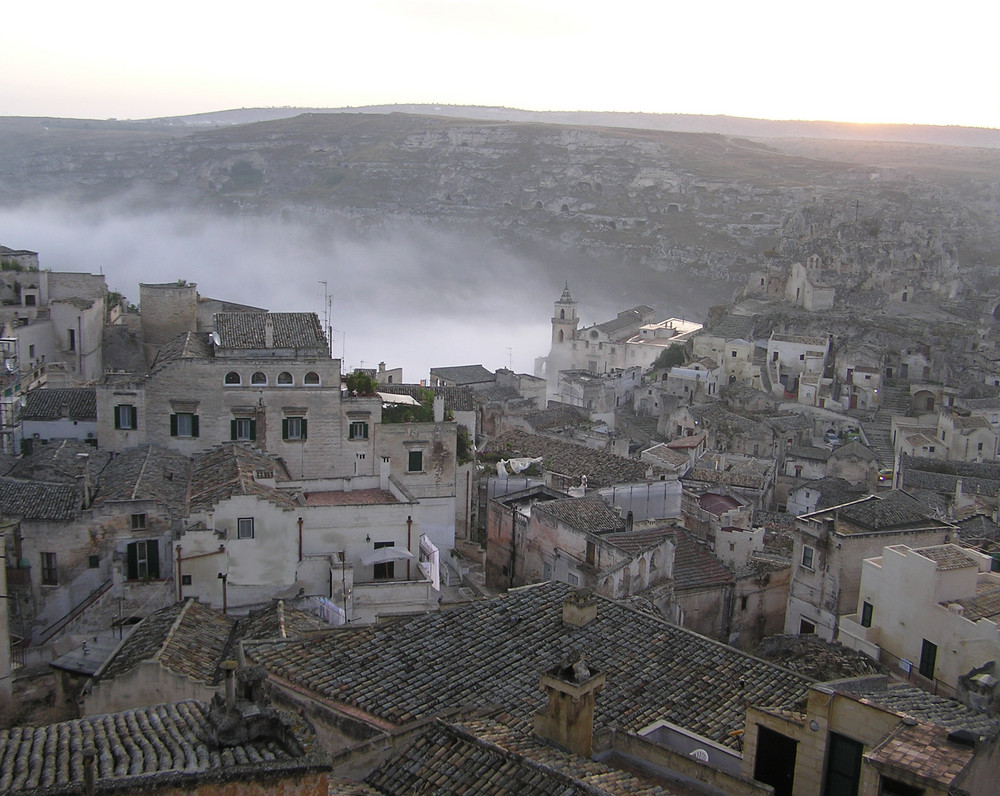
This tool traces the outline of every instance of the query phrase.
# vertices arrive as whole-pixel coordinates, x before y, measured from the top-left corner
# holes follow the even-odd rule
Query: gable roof
[[[47,388],[30,390],[25,397],[25,405],[21,412],[21,420],[38,421],[57,420],[63,418],[68,418],[77,421],[97,421],[96,387],[87,388]]]
[[[666,720],[732,749],[739,746],[733,731],[744,728],[746,703],[776,707],[792,707],[805,697],[810,680],[647,614],[598,597],[597,618],[582,628],[562,623],[562,605],[573,590],[563,584],[551,582],[510,590],[507,595],[401,621],[387,627],[346,628],[307,639],[272,642],[244,642],[243,649],[249,659],[266,667],[272,676],[327,702],[344,704],[355,715],[368,714],[373,722],[401,725],[454,709],[472,710],[500,706],[505,724],[527,731],[543,699],[538,684],[540,674],[566,658],[571,649],[578,649],[608,677],[596,703],[595,729],[613,727],[633,732],[657,720]]]
[[[76,485],[67,483],[52,483],[6,477],[1,477],[0,482],[0,514],[30,520],[67,522],[76,519],[82,505],[82,497]]]
[[[155,500],[167,507],[171,513],[180,516],[184,511],[191,467],[191,461],[187,456],[155,445],[143,445],[123,451],[110,460],[101,472],[98,481],[98,488],[93,504],[98,505],[119,501]]]
[[[950,527],[948,523],[939,521],[927,514],[923,503],[902,490],[891,490],[875,495],[871,495],[855,501],[803,515],[800,519],[813,519],[825,514],[834,513],[839,518],[869,531],[888,531],[904,529],[929,529]],[[844,532],[845,528],[839,527],[837,531]]]
[[[39,727],[16,728],[0,732],[0,792],[12,796],[44,793],[48,796],[66,796],[85,793],[83,754],[89,745],[95,749],[95,793],[199,792],[199,786],[244,780],[259,781],[267,777],[329,770],[328,760],[305,723],[289,714],[268,711],[279,726],[232,744],[215,743],[209,704],[195,701],[185,701],[90,717]]]
[[[449,381],[455,382],[456,386],[463,386],[477,384],[491,383],[496,381],[496,375],[480,364],[471,365],[431,368],[430,373],[432,380],[436,377]]]
[[[252,495],[283,508],[292,508],[298,504],[289,493],[255,481],[255,474],[260,471],[273,472],[277,480],[289,480],[289,476],[281,460],[237,443],[227,443],[196,455],[193,459],[188,511],[193,512],[208,510],[221,501],[237,495]]]
[[[215,329],[220,338],[220,347],[232,349],[299,348],[314,348],[327,349],[327,342],[316,313],[302,312],[269,313],[253,312],[221,312],[214,315]],[[271,344],[267,345],[265,328],[269,323],[272,330]]]
[[[710,588],[735,583],[735,577],[709,550],[695,542],[693,538],[685,529],[679,527],[674,529],[675,549],[674,557],[673,578],[675,590],[681,591],[704,588]]]
[[[546,470],[574,478],[587,476],[590,487],[609,486],[613,484],[645,481],[650,465],[631,459],[539,435],[532,434],[516,429],[504,432],[489,443],[488,450],[507,457],[517,455],[529,458],[544,457]]]
[[[162,345],[158,352],[151,368],[151,372],[157,372],[172,362],[185,359],[208,359],[213,357],[213,351],[208,334],[188,331]]]
[[[138,623],[94,676],[95,681],[110,679],[126,674],[143,662],[154,661],[170,671],[183,675],[203,684],[212,684],[216,677],[217,666],[234,624],[234,620],[192,599],[155,611]]]
[[[96,479],[111,457],[111,453],[100,450],[82,440],[65,439],[34,447],[32,453],[21,458],[12,469],[10,475],[14,477],[40,481],[75,484],[87,478]]]
[[[384,762],[365,779],[379,793],[394,796],[416,793],[473,793],[485,796],[505,796],[516,793],[520,796],[598,796],[602,794],[633,794],[637,796],[670,795],[669,791],[641,775],[563,751],[534,737],[515,735],[506,727],[494,721],[481,720],[452,724],[438,721],[400,754]]]
[[[626,526],[621,516],[616,512],[599,496],[585,496],[587,497],[558,499],[535,504],[533,512],[546,514],[578,531],[595,534],[623,531]]]

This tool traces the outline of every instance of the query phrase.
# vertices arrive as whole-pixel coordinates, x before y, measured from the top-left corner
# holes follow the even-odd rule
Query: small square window
[[[239,539],[254,539],[254,518],[238,518],[237,537]]]
[[[192,576],[189,574],[182,574],[182,585],[187,586],[192,585]]]
[[[115,421],[115,428],[122,430],[133,430],[137,428],[137,408],[133,405],[126,405],[122,404],[115,407],[114,417]]]
[[[412,450],[408,452],[408,472],[419,472],[423,471],[423,452],[420,450]]]
[[[134,531],[137,530],[144,530],[147,526],[147,513],[133,513],[130,518],[130,529]]]
[[[100,559],[99,555],[90,555],[88,558],[88,568],[92,569],[96,569],[100,567]]]
[[[174,437],[198,438],[199,434],[199,420],[198,416],[192,413],[177,413],[170,416],[170,435]]]
[[[288,417],[283,419],[282,424],[282,436],[284,440],[293,440],[291,441],[304,440],[307,438],[307,422],[305,418],[299,417]]]
[[[235,441],[253,441],[255,438],[255,421],[249,418],[234,418],[231,422],[231,439]]]

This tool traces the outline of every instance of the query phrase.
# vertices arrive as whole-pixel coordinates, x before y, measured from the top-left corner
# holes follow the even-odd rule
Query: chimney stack
[[[547,710],[534,714],[534,731],[536,735],[574,754],[587,758],[591,757],[593,749],[593,723],[596,694],[605,684],[605,674],[586,663],[581,653],[572,650],[568,658],[542,675],[540,685],[546,691],[548,698]]]
[[[433,405],[433,415],[435,423],[440,423],[444,421],[445,417],[445,404],[444,397],[440,395],[435,395]]]
[[[597,600],[589,589],[579,589],[565,599],[563,603],[562,614],[563,623],[574,627],[583,628],[590,624],[597,617]]]

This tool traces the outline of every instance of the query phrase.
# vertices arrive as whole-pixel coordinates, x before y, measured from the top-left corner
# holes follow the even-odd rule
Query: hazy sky
[[[723,114],[769,118],[948,124],[1000,127],[1000,50],[993,42],[1000,22],[1000,4],[992,0],[953,0],[947,3],[918,0],[845,0],[837,3],[634,0],[380,0],[270,3],[178,0],[164,3],[54,1],[6,3],[3,12],[4,43],[0,50],[0,115],[142,118],[258,106],[333,107],[391,103],[500,105],[538,110],[603,110]]]

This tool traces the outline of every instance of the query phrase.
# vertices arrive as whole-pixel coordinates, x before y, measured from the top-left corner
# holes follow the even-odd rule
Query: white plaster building
[[[866,559],[863,564],[856,613],[841,618],[839,640],[847,646],[863,651],[898,671],[919,676],[930,686],[936,681],[956,690],[959,677],[989,661],[1000,661],[1000,574],[991,572],[991,558],[976,551],[949,544],[914,549],[901,544],[885,547],[880,557]]]

